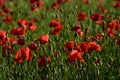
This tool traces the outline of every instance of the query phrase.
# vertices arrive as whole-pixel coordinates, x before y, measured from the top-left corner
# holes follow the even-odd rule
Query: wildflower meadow
[[[0,80],[120,80],[120,0],[0,0]]]

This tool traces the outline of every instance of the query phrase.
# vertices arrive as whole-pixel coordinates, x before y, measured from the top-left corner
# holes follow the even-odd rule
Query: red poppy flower
[[[31,6],[31,10],[34,11],[38,9],[40,7],[44,5],[44,2],[40,0],[30,0]]]
[[[114,38],[117,33],[115,30],[116,29],[113,29],[109,27],[108,26],[107,31],[108,35],[112,38]]]
[[[34,22],[33,20],[29,22],[27,28],[30,30],[34,31],[38,28],[37,27]]]
[[[50,34],[60,34],[60,31],[55,29],[54,30],[53,32],[51,29]]]
[[[89,47],[88,52],[90,53],[96,50],[97,51],[101,51],[101,46],[95,43],[97,42],[94,41],[89,43]]]
[[[40,43],[44,44],[48,44],[49,42],[49,36],[50,35],[46,34],[41,36],[37,39],[41,42]]]
[[[120,1],[116,1],[118,2],[114,3],[114,8],[120,8]]]
[[[69,41],[65,43],[64,46],[66,48],[70,50],[74,48],[75,44],[75,42],[73,41]]]
[[[50,23],[50,27],[53,27],[54,29],[55,30],[49,32],[52,34],[59,34],[60,32],[64,27],[64,26],[60,24],[60,22],[56,20],[52,20]]]
[[[120,29],[120,25],[119,20],[112,20],[109,24],[107,30],[108,35],[112,38],[115,37],[115,36]]]
[[[25,35],[26,34],[26,30],[25,27],[17,27],[19,28],[14,27],[13,30],[12,29],[10,33],[13,35]]]
[[[90,16],[90,17],[93,21],[97,21],[101,20],[104,16],[103,15],[98,13],[95,13]]]
[[[54,29],[53,32],[51,29],[50,34],[60,34],[60,30],[62,30],[60,28],[56,29],[58,28]]]
[[[101,6],[100,9],[103,13],[107,13],[108,11],[105,7]]]
[[[56,2],[52,4],[52,8],[57,9],[59,8],[59,4]]]
[[[5,2],[5,0],[0,0],[0,6],[3,6]]]
[[[46,65],[47,64],[49,64],[51,60],[50,57],[44,56],[42,56],[38,58],[38,64],[39,62],[38,67],[40,68]]]
[[[78,15],[78,20],[80,21],[84,20],[83,21],[87,20],[87,16],[85,12],[80,12]]]
[[[42,1],[40,1],[36,3],[37,7],[42,7],[44,4],[44,2]]]
[[[39,0],[29,0],[31,4],[33,4],[37,2],[39,2]]]
[[[46,65],[45,57],[39,57],[38,59],[39,65],[38,63],[38,67],[40,67],[40,68]]]
[[[50,26],[54,28],[60,26],[60,22],[56,21],[58,20],[53,20],[50,22]]]
[[[6,13],[10,13],[11,12],[10,8],[9,8],[5,6],[3,7],[2,7],[4,12]]]
[[[31,26],[29,26],[28,29],[34,31],[36,30],[37,26],[33,25]]]
[[[102,20],[98,20],[97,22],[96,20],[96,24],[100,25],[100,26],[104,25],[104,22]]]
[[[28,47],[32,50],[38,50],[39,48],[37,44],[33,42],[32,41]]]
[[[9,37],[8,40],[8,42],[13,44],[17,44],[17,40],[18,39]]]
[[[6,38],[6,31],[0,30],[0,40],[5,40]]]
[[[94,41],[92,42],[88,43],[90,42],[81,42],[81,43],[77,45],[76,49],[80,51],[82,50],[84,52],[89,52],[90,53],[96,50],[97,51],[101,51],[101,46],[99,45]]]
[[[19,25],[17,26],[22,26],[26,27],[28,24],[28,20],[20,18],[19,17],[17,24]]]
[[[3,18],[3,21],[6,23],[11,23],[13,20],[11,16],[7,16]]]
[[[67,59],[71,62],[70,63],[74,64],[75,59],[76,60],[80,60],[78,61],[84,62],[84,59],[82,57],[84,53],[85,52],[79,52],[76,50],[72,50],[69,54],[69,58]]]
[[[101,33],[97,33],[95,37],[97,40],[103,40],[104,39],[102,34]]]
[[[77,33],[81,36],[85,35],[84,34],[82,30],[80,29],[76,31],[78,32]]]
[[[116,29],[117,29],[118,25],[117,20],[112,20],[109,24],[109,28]]]
[[[5,16],[6,14],[4,11],[0,10],[0,16]]]
[[[84,33],[83,32],[81,29],[81,25],[77,24],[79,25],[75,25],[72,29],[74,31],[78,33],[78,35],[83,36]]]
[[[83,0],[84,3],[89,4],[90,2],[90,0]]]
[[[49,32],[52,34],[60,34],[60,32],[64,27],[61,25],[54,27],[54,30]]]
[[[81,43],[77,45],[76,49],[80,51],[82,50],[83,52],[87,52],[89,48],[89,43],[87,42],[81,42]]]
[[[78,24],[73,27],[72,28],[73,31],[77,31],[77,30],[81,29],[81,26],[82,25]]]
[[[37,27],[34,22],[34,20],[29,21],[21,18],[19,18],[18,21],[18,26],[21,26],[33,31],[34,31],[38,28]]]
[[[63,29],[65,27],[61,25],[58,26],[53,28],[55,29],[53,30],[59,30],[59,31]]]
[[[24,59],[25,61],[25,59],[29,61],[32,60],[33,54],[30,48],[26,47],[22,47],[24,48],[20,48],[17,52],[14,60],[17,62],[23,62]]]

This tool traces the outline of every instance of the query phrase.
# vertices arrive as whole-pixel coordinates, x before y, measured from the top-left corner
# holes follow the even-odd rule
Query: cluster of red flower
[[[96,43],[95,41],[91,42],[82,42],[76,45],[77,44],[73,41],[68,41],[70,42],[66,42],[64,45],[64,47],[68,50],[65,50],[69,52],[68,56],[69,54],[68,60],[71,61],[69,62],[73,64],[74,62],[74,60],[78,60],[79,61],[84,62],[83,55],[84,57],[85,52],[92,53],[94,51],[101,51],[101,46]]]
[[[115,35],[119,32],[120,28],[120,20],[112,20],[109,24],[107,30],[108,35],[113,38],[114,36],[115,38]]]
[[[54,29],[55,30],[49,32],[52,34],[59,34],[62,29],[64,28],[63,25],[61,25],[59,21],[55,20],[52,20],[50,23],[50,27],[53,27]]]
[[[38,9],[38,8],[43,6],[44,4],[45,3],[41,0],[29,0],[31,4],[31,10],[34,11]]]
[[[0,16],[4,17],[3,18],[3,21],[6,23],[11,23],[13,20],[12,16],[8,15],[10,16],[6,15],[9,14],[11,14],[12,15],[13,13],[10,8],[8,8],[5,4],[5,0],[0,0],[0,6],[1,8],[0,12]]]
[[[39,50],[39,46],[36,42],[32,41],[29,45],[25,46],[26,42],[25,37],[28,30],[32,31],[36,31],[37,29],[37,25],[35,24],[35,20],[28,20],[20,18],[19,18],[17,23],[17,27],[14,27],[10,32],[11,36],[12,35],[14,36],[12,37],[7,36],[7,32],[3,30],[0,30],[0,45],[2,45],[2,55],[5,56],[10,53],[14,53],[14,48],[12,47],[14,44],[21,45],[21,46],[16,53],[14,60],[15,62],[19,62],[20,63],[24,61],[25,60],[31,61],[33,58],[34,54],[34,50]],[[84,60],[83,56],[84,56],[86,52],[91,53],[94,51],[101,51],[101,46],[97,44],[97,41],[101,39],[103,39],[103,35],[101,33],[97,33],[94,37],[88,36],[87,39],[85,35],[86,40],[77,44],[73,41],[69,41],[64,44],[65,52],[67,52],[69,62],[73,64],[75,60],[77,60],[83,62],[84,62]],[[13,14],[10,8],[6,7],[4,3],[5,3],[5,0],[0,0],[0,6],[2,10],[0,10],[0,16],[2,16],[5,23],[11,23],[13,20],[11,15],[8,16],[8,14]],[[112,21],[108,24],[107,30],[105,27],[105,29],[110,37],[114,38],[120,29],[120,20],[117,19]],[[50,30],[50,34],[60,34],[60,31],[63,30],[64,26],[61,24],[60,20],[55,20],[55,19],[50,22],[49,26],[55,30]],[[105,26],[104,24],[104,20],[103,20],[105,16],[103,14],[99,13],[91,13],[89,17],[92,20],[97,24],[101,26]],[[45,4],[44,3],[42,0],[29,0],[31,6],[31,10],[34,11]],[[37,66],[41,67],[49,63],[50,63],[51,59],[49,56],[42,56],[38,58],[39,65]],[[48,44],[50,41],[50,37],[48,34],[44,34],[40,36],[36,39],[41,43],[39,44]],[[84,34],[82,30],[82,28],[80,24],[74,26],[70,29],[72,30],[78,34],[79,36],[83,36]],[[82,12],[82,11],[78,13],[77,20],[81,22],[82,21],[87,21],[88,19],[86,12]],[[71,1],[73,0],[56,0],[52,5],[53,8],[58,9],[60,4]],[[99,6],[101,11],[105,13],[107,12],[107,8],[106,10],[103,5],[102,0],[99,0],[100,2]],[[120,8],[120,1],[117,1],[114,5],[113,7],[118,8]],[[84,3],[89,4],[90,4],[90,0],[83,0]],[[87,27],[84,32],[89,33],[89,29]],[[54,56],[57,56],[58,52],[56,50],[54,53]],[[117,44],[120,45],[120,40],[117,40]],[[100,61],[98,58],[98,63],[100,63]]]
[[[60,4],[67,2],[70,2],[72,0],[55,0],[57,1],[52,4],[52,8],[57,9],[58,9]]]

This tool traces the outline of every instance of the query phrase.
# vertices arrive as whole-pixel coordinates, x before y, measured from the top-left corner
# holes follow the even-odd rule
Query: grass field
[[[120,78],[120,0],[0,0],[0,80],[119,80]]]

